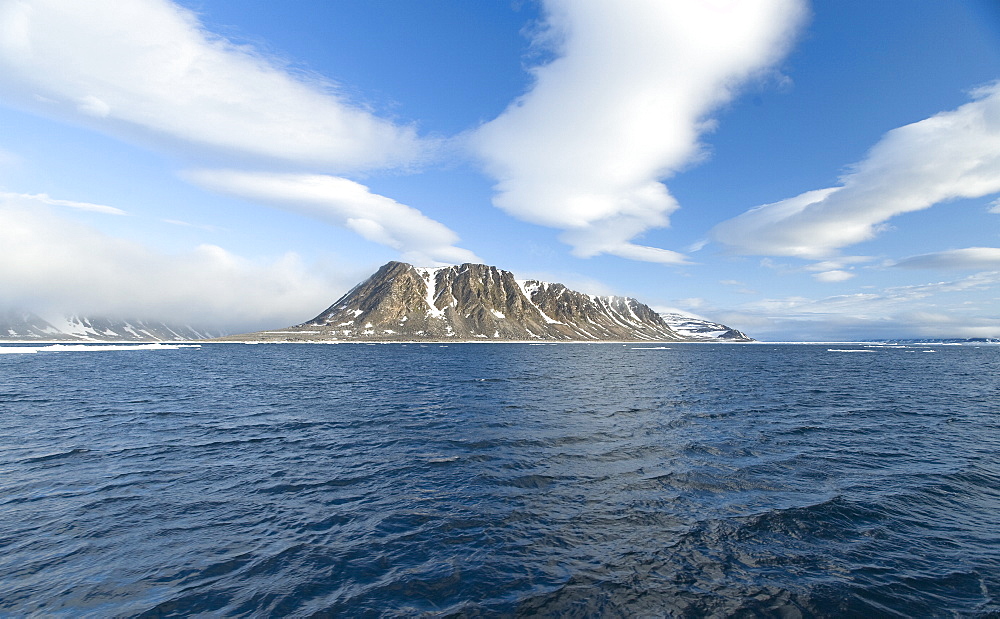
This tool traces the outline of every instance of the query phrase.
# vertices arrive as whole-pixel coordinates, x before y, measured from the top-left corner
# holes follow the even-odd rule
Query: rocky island
[[[628,297],[590,295],[574,291],[561,284],[517,279],[508,271],[481,264],[468,264],[431,268],[424,268],[394,261],[386,264],[368,279],[355,287],[312,320],[282,329],[217,338],[216,341],[293,342],[322,341],[711,341],[744,342],[753,340],[736,329],[688,317],[662,316],[645,304]]]

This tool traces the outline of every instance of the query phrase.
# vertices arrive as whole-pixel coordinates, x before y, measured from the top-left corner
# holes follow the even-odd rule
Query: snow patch
[[[444,311],[436,307],[435,302],[438,293],[436,280],[438,271],[452,267],[440,267],[432,268],[414,267],[414,269],[421,278],[425,285],[426,295],[425,300],[428,306],[427,317],[444,318]]]
[[[547,324],[565,324],[560,321],[555,320],[551,318],[542,311],[540,307],[534,303],[531,297],[533,293],[539,290],[545,290],[549,284],[532,280],[515,280],[516,283],[527,301],[541,316]]]

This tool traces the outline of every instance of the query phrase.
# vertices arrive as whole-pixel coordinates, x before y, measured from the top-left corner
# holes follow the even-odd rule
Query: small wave
[[[445,456],[429,458],[426,462],[436,464],[453,462],[459,460],[459,456],[455,455],[457,456],[443,457]]]
[[[861,349],[827,349],[827,352],[833,352],[856,353],[870,353],[874,352],[873,350]]]
[[[526,489],[545,489],[551,486],[557,480],[553,476],[533,474],[506,479],[497,479],[498,485]]]
[[[36,463],[49,461],[79,454],[87,453],[91,450],[84,448],[75,448],[67,451],[52,453],[34,457],[24,459],[21,463]]]

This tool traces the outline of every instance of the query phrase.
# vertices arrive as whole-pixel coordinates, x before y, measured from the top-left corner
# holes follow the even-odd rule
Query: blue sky
[[[116,4],[44,0],[0,0],[0,304],[43,312],[68,311],[173,319],[241,330],[277,327],[308,320],[387,260],[401,259],[425,265],[477,261],[595,293],[631,295],[661,310],[671,308],[721,321],[767,340],[833,340],[887,337],[1000,337],[1000,6],[991,1],[712,0],[704,2],[557,0],[309,1],[134,0]]]

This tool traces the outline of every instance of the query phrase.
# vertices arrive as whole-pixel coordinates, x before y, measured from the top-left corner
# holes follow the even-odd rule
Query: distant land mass
[[[321,314],[304,323],[276,330],[222,337],[216,341],[257,341],[261,342],[298,341],[678,341],[748,342],[753,340],[742,332],[723,325],[675,314],[659,314],[647,305],[628,297],[590,295],[574,291],[561,284],[530,280],[517,280],[511,272],[481,264],[466,264],[425,269],[393,260],[386,264],[368,279],[352,289]]]
[[[32,312],[12,311],[0,312],[0,341],[79,342],[131,342],[186,341],[218,337],[220,333],[184,325],[173,325],[162,322],[136,319],[129,320],[61,314],[44,318]]]

